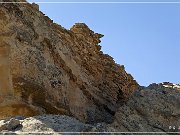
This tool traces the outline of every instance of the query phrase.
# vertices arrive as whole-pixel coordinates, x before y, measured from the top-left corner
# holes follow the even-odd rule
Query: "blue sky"
[[[40,3],[40,10],[43,12],[57,23],[68,29],[76,22],[84,22],[94,31],[106,35],[102,38],[102,42],[101,44],[103,52],[108,54],[112,56],[116,62],[116,63],[125,65],[126,71],[131,74],[137,81],[140,85],[144,85],[146,86],[154,82],[158,83],[166,81],[176,83],[180,83],[180,4],[134,4],[50,4]],[[34,0],[34,2],[45,2],[50,2],[50,0]],[[160,2],[168,2],[168,0],[157,0]],[[74,2],[83,0],[68,0]],[[54,2],[63,0],[53,0]],[[130,0],[134,2],[138,0],[136,0]],[[156,0],[148,0],[151,2]],[[176,2],[179,0],[174,0],[172,1]],[[98,0],[101,1],[108,1],[106,0]],[[120,0],[112,0],[115,1],[122,1]],[[88,0],[91,1],[96,1],[94,0]],[[147,0],[142,1],[146,2]]]

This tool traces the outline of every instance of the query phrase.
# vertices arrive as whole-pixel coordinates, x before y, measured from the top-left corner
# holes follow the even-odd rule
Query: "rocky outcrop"
[[[90,123],[103,121],[108,122],[112,121],[113,116],[122,102],[128,99],[132,92],[136,89],[138,85],[131,75],[126,73],[123,65],[115,64],[113,58],[107,55],[102,53],[100,45],[100,39],[103,35],[96,33],[89,29],[87,25],[80,23],[75,24],[69,31],[56,24],[41,12],[36,4],[23,3],[1,3],[0,6],[0,118],[2,118],[17,115],[32,116],[45,113],[50,114],[66,114]],[[18,0],[9,0],[12,1],[20,1]]]
[[[147,87],[141,87],[137,90],[138,85],[131,75],[126,72],[123,65],[119,65],[115,63],[112,57],[103,53],[99,44],[103,35],[93,32],[85,23],[77,23],[68,30],[55,23],[42,13],[39,9],[38,5],[26,3],[0,3],[0,119],[5,119],[0,121],[0,131],[5,132],[11,131],[20,134],[23,132],[52,132],[53,135],[57,132],[114,132],[112,131],[121,132],[157,132],[180,131],[180,85],[169,83],[153,84]],[[9,0],[16,2],[25,0]],[[34,116],[25,118],[24,116]],[[90,123],[85,125],[83,122]],[[42,115],[44,114],[53,114],[51,115]],[[17,115],[21,117],[12,117]],[[98,122],[107,122],[105,123],[96,123]],[[7,0],[0,0],[2,2]]]
[[[115,130],[111,127],[109,127],[104,123],[98,123],[93,125],[87,124],[85,124],[79,121],[74,118],[68,116],[60,115],[42,115],[40,116],[36,116],[27,118],[17,117],[6,120],[6,127],[8,127],[10,128],[1,128],[1,127],[5,127],[0,125],[0,130],[1,132],[6,133],[22,134],[25,135],[29,133],[35,134],[39,134],[43,132],[43,134],[51,134],[56,135],[63,134],[63,131],[64,132],[72,133],[76,134],[73,132],[86,132],[84,133],[91,132],[107,132]],[[16,121],[16,123],[12,125],[12,121]],[[0,121],[1,124],[3,122],[1,121]],[[68,133],[64,133],[65,134],[67,134]]]
[[[136,132],[153,132],[158,134],[162,133],[163,134],[168,134],[168,132],[179,132],[180,130],[179,123],[180,125],[180,85],[169,83],[163,83],[159,84],[152,84],[147,87],[140,87],[139,90],[135,91],[131,98],[124,104],[119,108],[115,116],[114,122],[112,124],[102,123],[86,124],[79,121],[74,118],[68,116],[60,115],[44,115],[25,118],[21,117],[20,116],[0,121],[0,131],[4,133],[4,132],[8,132],[8,133],[12,132],[16,134],[24,134],[30,132],[36,134],[42,132],[45,134],[61,134],[57,132],[82,132],[86,133],[91,132],[96,132],[100,133],[107,132],[113,133],[122,132],[127,132],[132,135]]]
[[[12,118],[8,120],[1,120],[0,123],[0,131],[12,131],[19,127],[20,125],[20,121],[14,118]]]
[[[134,93],[130,100],[118,109],[118,111],[115,116],[115,120],[112,126],[116,128],[117,131],[132,132],[179,132],[180,130],[180,85],[166,82],[167,83],[156,84],[152,84],[147,87],[143,87]]]

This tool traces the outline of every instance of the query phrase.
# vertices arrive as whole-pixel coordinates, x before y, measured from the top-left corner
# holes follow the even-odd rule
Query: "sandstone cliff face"
[[[131,135],[135,134],[132,132],[163,132],[162,135],[169,134],[166,132],[179,132],[180,130],[179,123],[180,125],[180,85],[176,85],[171,83],[164,83],[160,84],[152,84],[147,87],[142,87],[138,90],[134,92],[131,98],[124,104],[119,108],[115,116],[114,122],[112,124],[102,123],[85,124],[71,117],[60,115],[44,115],[36,116],[25,118],[20,116],[9,119],[4,120],[0,120],[0,132],[12,132],[15,134],[27,134],[24,132],[34,132],[32,133],[37,134],[42,131],[45,134],[61,134],[59,132],[96,132],[100,133],[107,132],[112,132],[108,134],[112,134],[114,132],[130,132]],[[159,135],[161,133],[155,133]]]
[[[143,87],[139,90],[135,92],[128,102],[119,108],[115,116],[115,119],[112,125],[112,126],[116,128],[117,131],[128,132],[179,132],[180,130],[180,85],[176,84],[168,83],[162,83],[160,84],[152,84],[147,87],[148,88]]]
[[[93,122],[102,121],[111,122],[112,118],[116,111],[118,106],[131,95],[138,85],[131,75],[127,74],[123,66],[117,65],[110,56],[101,53],[100,40],[103,35],[94,32],[89,29],[87,25],[79,23],[75,24],[69,31],[56,24],[41,12],[38,9],[37,5],[12,3],[1,3],[0,6],[0,118],[16,115],[23,115],[30,116],[44,113],[72,115],[80,120],[88,122]]]

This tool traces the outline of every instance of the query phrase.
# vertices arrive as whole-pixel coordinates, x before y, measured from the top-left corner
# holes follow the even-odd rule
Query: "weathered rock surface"
[[[17,129],[19,125],[20,127],[20,121],[14,118],[12,118],[8,120],[1,120],[0,123],[0,131],[7,130],[8,131],[12,131],[16,129],[16,127]]]
[[[26,118],[20,120],[13,118],[14,119],[19,122],[18,126],[14,127],[15,128],[7,129],[7,128],[2,131],[4,134],[4,132],[18,134],[28,134],[28,132],[31,133],[36,134],[44,132],[42,133],[44,134],[51,134],[56,135],[61,134],[63,132],[68,132],[71,134],[73,134],[69,132],[106,132],[115,130],[111,127],[108,127],[106,124],[102,123],[98,123],[93,125],[87,124],[85,124],[79,121],[74,118],[62,115],[40,115],[42,116],[37,116]],[[7,126],[12,127],[11,125],[6,124]],[[7,123],[11,123],[7,120]],[[57,133],[60,132],[62,132],[61,133]]]
[[[169,83],[163,83],[159,84],[152,84],[150,85],[146,88],[144,87],[139,90],[135,92],[128,102],[121,106],[115,116],[115,120],[112,126],[116,128],[117,131],[128,132],[126,131],[135,132],[180,132],[180,85]]]
[[[170,131],[180,131],[180,85],[176,85],[171,83],[153,84],[147,87],[142,87],[135,91],[138,85],[131,75],[126,73],[123,65],[119,65],[114,62],[113,58],[108,55],[102,53],[100,44],[100,39],[104,35],[93,32],[86,24],[80,23],[75,24],[69,31],[56,24],[41,12],[36,4],[23,3],[0,3],[0,119],[6,119],[0,121],[0,131],[12,131],[21,134],[21,132],[54,132],[76,132],[102,132],[106,131],[137,132],[141,131],[146,132],[161,131],[165,132]],[[25,116],[35,116],[26,118],[20,117],[8,118],[16,115]],[[106,124],[112,121],[115,114],[114,122],[110,125]],[[94,123],[94,124],[85,124],[79,121]],[[14,1],[26,1],[22,0],[10,0],[7,2]],[[59,114],[57,115],[41,115],[43,114]],[[72,118],[64,115],[68,115],[75,118]],[[95,124],[97,122],[107,122],[101,123]],[[6,0],[0,0],[2,2]]]
[[[4,124],[0,124],[0,130],[8,132],[12,132],[16,134],[24,134],[28,132],[34,133],[36,134],[42,132],[45,134],[61,134],[59,132],[97,132],[101,133],[106,132],[129,132],[129,135],[134,135],[131,132],[164,132],[163,134],[169,134],[166,132],[179,132],[180,130],[180,85],[176,85],[171,83],[162,83],[160,84],[152,84],[147,87],[141,87],[139,90],[135,91],[131,98],[122,106],[119,109],[115,116],[116,116],[114,121],[112,124],[102,123],[89,124],[85,124],[79,121],[74,118],[68,116],[58,115],[44,115],[31,117],[27,118],[17,117],[6,120],[6,127],[12,127],[10,128],[4,128]],[[13,120],[20,121],[20,122],[14,126],[8,125],[9,121]],[[3,119],[0,123],[5,123]],[[15,126],[17,128],[11,128]],[[156,134],[160,134],[162,133],[158,133]]]
[[[17,115],[32,116],[45,113],[56,114],[66,114],[87,122],[101,122],[99,121],[111,122],[114,115],[121,102],[128,99],[132,92],[136,89],[138,85],[131,75],[127,74],[123,66],[117,65],[111,57],[102,53],[100,45],[100,39],[103,35],[96,33],[89,29],[87,25],[80,23],[75,24],[69,31],[56,24],[46,16],[42,12],[38,11],[38,6],[34,4],[23,3],[1,3],[0,6],[0,118],[2,118]],[[19,1],[17,0],[10,0],[7,2],[14,1]]]

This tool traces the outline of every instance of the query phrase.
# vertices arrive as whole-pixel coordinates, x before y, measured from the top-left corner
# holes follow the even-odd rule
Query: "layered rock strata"
[[[18,115],[30,116],[47,113],[54,114],[64,114],[76,117],[80,120],[91,123],[100,121],[111,122],[114,115],[121,103],[128,99],[132,92],[136,89],[138,85],[131,75],[125,72],[123,65],[119,65],[114,62],[113,58],[101,52],[100,39],[103,35],[92,32],[86,24],[80,23],[75,24],[70,30],[67,30],[55,23],[41,12],[36,4],[22,3],[0,3],[0,10],[0,76],[0,118]],[[14,0],[14,2],[18,2],[20,0]]]

